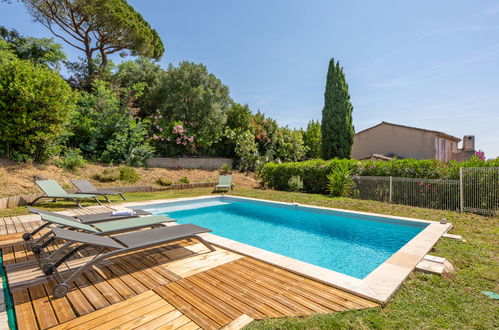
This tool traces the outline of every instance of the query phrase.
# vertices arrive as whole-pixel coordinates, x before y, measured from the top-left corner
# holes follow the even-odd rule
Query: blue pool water
[[[191,223],[212,229],[214,234],[273,252],[329,269],[361,279],[366,276],[425,228],[425,224],[401,221],[395,224],[393,220],[344,212],[336,212],[332,214],[324,214],[298,209],[277,207],[271,204],[260,204],[238,201],[217,201],[202,203],[198,201],[190,205],[184,203],[168,207],[164,204],[153,212],[167,215],[178,220],[179,223]]]

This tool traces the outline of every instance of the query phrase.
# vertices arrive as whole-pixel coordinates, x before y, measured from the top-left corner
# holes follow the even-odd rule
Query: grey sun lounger
[[[36,180],[35,182],[39,188],[43,191],[45,195],[39,197],[32,201],[29,205],[32,205],[40,199],[44,198],[48,198],[53,199],[53,203],[58,199],[73,200],[80,208],[82,207],[79,201],[81,199],[94,199],[98,204],[102,205],[98,199],[96,194],[88,194],[84,193],[70,194],[65,191],[55,180]]]
[[[54,212],[47,211],[31,207],[26,207],[30,213],[39,214],[37,215],[45,214],[54,216],[73,221],[84,223],[92,223],[115,220],[138,217],[139,216],[151,215],[151,213],[140,209],[134,210],[134,215],[121,215],[113,216],[111,212],[96,213],[92,214],[81,215],[69,216]],[[34,235],[44,228],[51,224],[51,222],[47,221],[46,222],[31,232],[23,234],[22,238],[26,241],[28,241],[32,239]]]
[[[191,224],[183,224],[163,228],[144,230],[131,233],[109,236],[101,236],[55,228],[53,230],[56,237],[67,242],[59,249],[54,252],[47,258],[43,260],[42,269],[45,275],[50,275],[54,274],[58,282],[53,291],[54,297],[60,298],[66,295],[69,290],[69,286],[84,272],[100,262],[109,258],[139,250],[165,244],[182,239],[190,239],[194,238],[202,243],[211,251],[215,250],[212,246],[197,234],[210,232],[211,230]],[[76,253],[88,247],[92,247],[98,250],[98,254],[85,264],[75,270],[67,277],[64,280],[56,269]]]
[[[214,190],[214,191],[223,190],[228,190],[232,189],[232,176],[228,175],[223,175],[225,176],[219,176],[219,181],[217,185],[215,185]]]
[[[89,181],[84,179],[79,179],[81,180],[71,180],[71,183],[82,193],[86,193],[98,195],[103,196],[106,200],[107,202],[111,203],[107,196],[108,195],[119,195],[122,199],[126,201],[125,197],[124,197],[122,192],[103,189],[99,189],[93,186]]]
[[[139,217],[115,220],[104,222],[100,222],[89,224],[82,223],[67,216],[49,214],[47,213],[40,213],[41,218],[48,223],[56,226],[32,243],[32,251],[37,254],[41,253],[45,247],[46,247],[55,240],[54,230],[57,226],[61,228],[71,229],[77,231],[100,235],[107,235],[116,233],[136,230],[149,227],[153,228],[160,226],[164,226],[163,222],[173,222],[177,220],[162,215]]]

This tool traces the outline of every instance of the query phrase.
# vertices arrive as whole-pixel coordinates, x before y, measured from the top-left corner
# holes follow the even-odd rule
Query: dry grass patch
[[[46,179],[52,179],[57,180],[64,188],[73,188],[69,180],[85,178],[89,180],[96,186],[100,187],[111,186],[120,186],[131,185],[127,183],[117,181],[115,182],[103,183],[94,179],[94,175],[101,174],[108,167],[96,164],[87,164],[85,168],[74,171],[69,171],[53,165],[27,164],[17,164],[8,160],[0,159],[0,180],[3,184],[0,187],[0,197],[40,192],[34,183],[35,177],[42,177]],[[174,183],[179,181],[183,177],[187,177],[191,183],[200,182],[214,182],[218,180],[219,170],[195,170],[181,169],[177,170],[154,168],[135,168],[141,177],[134,185],[148,185],[156,187],[161,187],[158,183],[158,179]],[[254,175],[252,174],[233,172],[233,181],[237,187],[246,188],[253,188],[258,185]]]

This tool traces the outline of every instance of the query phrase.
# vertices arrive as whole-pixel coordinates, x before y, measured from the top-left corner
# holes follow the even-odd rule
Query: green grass
[[[336,198],[320,195],[272,191],[268,190],[250,190],[236,189],[231,194],[241,196],[330,207],[433,220],[447,219],[454,224],[453,233],[462,235],[466,242],[448,239],[440,239],[431,254],[447,258],[457,270],[449,276],[442,277],[414,272],[406,281],[390,302],[383,307],[342,313],[322,314],[301,318],[287,318],[256,321],[249,325],[247,329],[409,329],[417,328],[422,329],[446,328],[455,329],[490,329],[497,328],[499,323],[499,313],[498,302],[490,299],[480,292],[485,290],[499,292],[499,240],[498,218],[483,217],[478,215],[420,208],[344,198]],[[140,201],[157,199],[195,196],[212,193],[210,188],[169,191],[153,193],[134,193],[125,195],[129,201]],[[74,203],[58,203],[39,204],[45,208],[55,210],[74,207]],[[20,208],[0,211],[0,216],[17,215],[26,213],[25,208]],[[114,202],[119,202],[119,198],[114,198]]]

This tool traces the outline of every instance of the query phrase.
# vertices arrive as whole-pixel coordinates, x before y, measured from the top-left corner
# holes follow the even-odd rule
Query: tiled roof
[[[379,124],[361,131],[355,134],[357,135],[377,127],[383,125],[387,125],[394,126],[422,131],[432,133],[440,137],[457,142],[461,142],[461,139],[451,135],[438,131],[425,129],[414,127],[403,125],[391,123],[384,121],[383,121]]]

